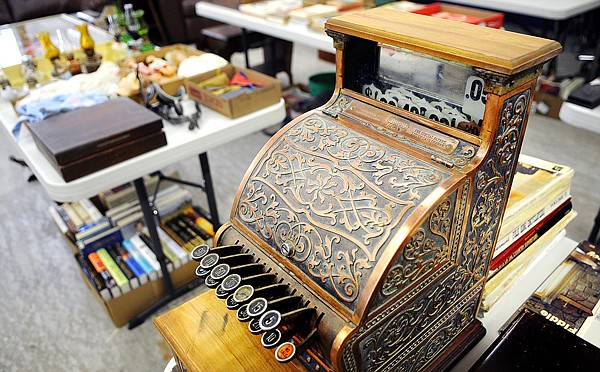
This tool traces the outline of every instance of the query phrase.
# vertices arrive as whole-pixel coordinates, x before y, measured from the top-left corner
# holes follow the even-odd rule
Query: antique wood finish
[[[309,356],[299,357],[309,370],[372,371],[445,369],[485,333],[476,316],[521,145],[535,84],[542,64],[560,52],[561,46],[553,41],[395,11],[373,9],[330,19],[325,26],[336,47],[336,89],[328,103],[293,120],[269,140],[250,166],[235,198],[229,222],[217,232],[216,245],[241,244],[316,310],[316,315],[324,314],[317,328],[318,339]],[[418,106],[413,114],[398,103],[392,105],[365,91],[380,75],[380,43],[387,44],[386,53],[401,48],[429,56],[437,63],[463,67],[465,80],[475,78],[487,95],[477,119],[445,125],[429,119]],[[416,97],[428,104],[448,97],[415,86]],[[380,89],[396,88],[393,78],[383,77]],[[215,308],[221,321],[228,310]],[[232,346],[218,344],[226,354]],[[305,362],[319,360],[318,368]],[[223,338],[220,343],[237,342]],[[405,76],[402,71],[392,77]]]
[[[213,371],[283,371],[301,371],[302,369],[291,363],[285,364],[274,362],[272,352],[259,346],[260,341],[248,331],[245,323],[238,322],[233,311],[223,311],[223,303],[210,292],[205,292],[175,309],[154,319],[154,323],[173,351],[175,355],[189,372],[198,371],[208,372]]]
[[[558,42],[516,33],[457,22],[447,21],[440,22],[434,17],[424,17],[410,13],[378,8],[363,12],[357,12],[333,18],[327,21],[327,29],[344,34],[402,47],[429,55],[461,63],[506,75],[513,75],[528,68],[536,66],[557,55],[562,49]]]

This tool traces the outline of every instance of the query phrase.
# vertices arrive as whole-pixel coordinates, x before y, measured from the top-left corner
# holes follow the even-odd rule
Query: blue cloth
[[[95,92],[89,92],[87,93],[65,94],[61,94],[30,103],[22,105],[16,107],[16,111],[20,116],[12,131],[14,137],[18,139],[23,122],[35,122],[43,120],[51,116],[64,112],[71,111],[75,109],[91,106],[108,101],[108,97],[103,94]]]

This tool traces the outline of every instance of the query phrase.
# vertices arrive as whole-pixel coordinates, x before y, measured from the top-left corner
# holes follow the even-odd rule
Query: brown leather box
[[[117,98],[101,104],[53,116],[45,120],[29,124],[29,128],[38,147],[67,182],[165,145],[167,143],[160,116],[127,98]]]

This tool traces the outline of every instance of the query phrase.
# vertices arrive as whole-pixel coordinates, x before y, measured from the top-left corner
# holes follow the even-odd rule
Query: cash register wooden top
[[[247,371],[274,372],[299,371],[293,363],[282,364],[276,361],[273,349],[265,349],[261,344],[259,335],[252,335],[247,328],[247,323],[238,322],[234,311],[227,310],[223,300],[218,299],[213,292],[209,290],[178,307],[154,319],[154,323],[175,354],[190,372],[201,371]]]
[[[544,62],[560,53],[562,48],[558,42],[546,39],[475,25],[389,9],[375,8],[364,11],[333,17],[327,21],[326,28],[341,33],[401,47],[437,57],[446,59],[504,74],[511,75]]]

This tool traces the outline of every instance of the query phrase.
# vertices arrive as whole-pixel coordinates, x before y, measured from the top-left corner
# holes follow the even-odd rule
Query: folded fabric
[[[88,107],[108,101],[108,97],[103,94],[95,92],[90,92],[86,93],[66,94],[61,94],[18,106],[16,108],[17,113],[21,115],[12,130],[14,138],[18,138],[22,124],[25,122],[35,122],[43,120],[49,117],[60,113],[74,110],[79,108]]]

